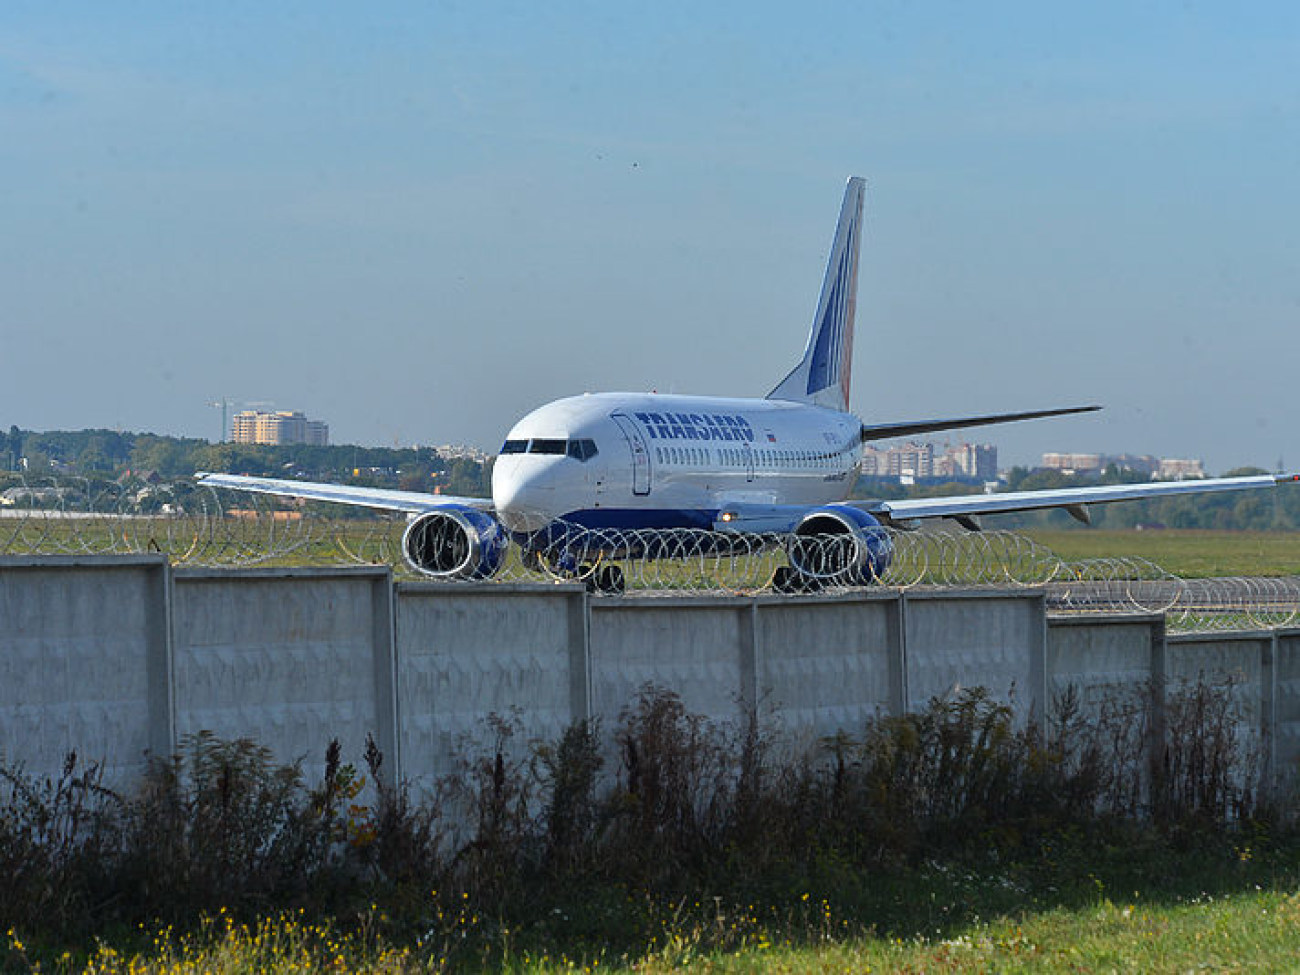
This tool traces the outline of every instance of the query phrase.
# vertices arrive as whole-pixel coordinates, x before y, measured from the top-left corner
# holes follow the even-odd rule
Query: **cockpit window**
[[[526,452],[528,444],[528,440],[506,440],[500,452],[502,455],[509,454],[517,454]]]
[[[584,462],[597,455],[597,448],[593,439],[576,439],[569,441],[567,450],[568,456]]]
[[[562,439],[544,439],[538,438],[531,441],[529,449],[529,453],[536,454],[543,454],[564,455],[567,450],[567,441]]]

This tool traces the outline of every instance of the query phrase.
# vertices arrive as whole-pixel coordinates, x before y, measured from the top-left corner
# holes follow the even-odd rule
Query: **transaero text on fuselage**
[[[753,443],[755,436],[749,421],[739,414],[694,414],[647,412],[636,412],[635,415],[653,439],[743,441]]]

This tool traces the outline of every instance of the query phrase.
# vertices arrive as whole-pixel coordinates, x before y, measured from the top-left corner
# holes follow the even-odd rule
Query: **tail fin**
[[[853,176],[848,182],[816,313],[802,361],[766,398],[808,403],[848,412],[849,406],[853,338],[865,179]]]

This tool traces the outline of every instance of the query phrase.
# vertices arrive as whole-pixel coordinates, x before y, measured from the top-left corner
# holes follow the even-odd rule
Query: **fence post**
[[[739,638],[739,700],[746,719],[756,721],[758,717],[758,691],[759,629],[757,621],[758,603],[757,598],[751,598],[747,604],[738,608],[739,618],[738,634]]]
[[[571,594],[568,599],[569,667],[571,720],[574,724],[592,720],[593,683],[590,622],[591,600],[586,591]]]
[[[1036,723],[1045,732],[1049,724],[1051,702],[1049,694],[1049,679],[1047,663],[1048,631],[1046,593],[1039,593],[1032,604],[1037,615],[1037,624],[1032,628],[1031,643],[1028,649],[1030,656],[1028,669],[1030,686],[1028,690],[1029,702],[1028,720]]]
[[[1162,615],[1151,623],[1150,704],[1151,721],[1148,731],[1148,796],[1152,806],[1164,786],[1164,773],[1166,738],[1166,699],[1168,678],[1166,618]]]
[[[372,581],[372,653],[375,688],[375,744],[385,758],[379,772],[391,786],[404,781],[404,772],[400,747],[400,712],[396,658],[396,610],[395,586],[391,567],[386,566],[384,574]]]
[[[173,619],[173,578],[170,562],[164,559],[149,576],[157,576],[157,582],[147,586],[145,615],[146,619],[146,684],[148,725],[147,738],[150,753],[156,758],[167,760],[175,753],[177,728]]]
[[[893,716],[900,717],[907,713],[909,701],[907,647],[907,595],[905,591],[900,591],[895,594],[887,619],[887,640],[890,710]]]
[[[1260,731],[1261,741],[1259,797],[1261,803],[1270,804],[1279,790],[1276,773],[1277,696],[1278,692],[1277,662],[1279,654],[1279,634],[1277,628],[1272,628],[1269,640],[1262,645],[1262,654],[1260,680]]]

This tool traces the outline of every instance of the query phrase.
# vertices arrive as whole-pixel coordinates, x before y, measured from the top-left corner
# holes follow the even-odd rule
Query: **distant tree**
[[[490,468],[468,458],[456,458],[451,461],[447,468],[445,480],[441,481],[445,492],[455,495],[471,497],[486,497],[490,495]]]

